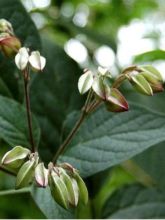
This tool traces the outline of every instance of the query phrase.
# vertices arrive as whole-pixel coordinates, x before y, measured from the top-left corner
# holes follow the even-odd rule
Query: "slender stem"
[[[84,107],[82,108],[82,112],[79,119],[78,120],[69,134],[62,144],[57,151],[53,159],[53,163],[57,163],[56,162],[59,156],[65,149],[71,141],[74,135],[75,135],[79,128],[82,123],[88,114],[87,109],[89,104],[91,100],[93,95],[93,91],[91,90],[90,90],[87,97]]]
[[[0,166],[0,170],[4,172],[13,176],[16,176],[16,174],[11,171],[10,171],[2,166],[1,164]]]
[[[85,111],[83,111],[79,119],[76,123],[75,125],[65,140],[61,146],[60,146],[53,159],[54,164],[55,163],[60,154],[64,151],[66,147],[71,141],[74,135],[75,135],[79,128],[86,116],[87,115]]]
[[[126,78],[126,75],[122,74],[120,75],[119,75],[117,79],[115,81],[112,86],[114,88],[118,88]]]
[[[30,103],[29,88],[29,73],[27,69],[25,69],[23,73],[24,77],[24,85],[25,97],[26,105],[27,119],[28,123],[29,137],[31,145],[32,152],[35,152],[35,147],[33,135],[32,128],[32,121],[31,110]]]
[[[98,100],[96,101],[95,101],[91,104],[87,110],[87,111],[89,114],[93,112],[102,102],[102,100]]]

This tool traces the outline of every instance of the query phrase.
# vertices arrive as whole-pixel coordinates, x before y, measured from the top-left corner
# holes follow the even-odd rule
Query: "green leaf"
[[[14,31],[16,35],[21,41],[22,45],[30,48],[36,50],[36,49],[40,49],[41,45],[40,42],[40,38],[37,30],[33,22],[28,14],[19,0],[0,0],[0,18],[4,18],[8,20],[12,25],[14,29]],[[0,51],[0,73],[2,78],[12,92],[12,95],[16,98],[18,98],[18,92],[19,94],[18,85],[18,74],[16,74],[15,69],[15,65],[13,61],[9,59],[4,57]]]
[[[157,218],[155,219],[164,218],[165,216],[165,191],[161,191],[154,188],[148,188],[150,189],[145,188],[140,185],[134,185],[130,186],[127,186],[121,189],[112,195],[107,201],[104,207],[103,211],[102,218],[115,219],[123,219],[121,218],[128,219],[152,219]]]
[[[31,193],[34,200],[38,206],[44,214],[48,219],[70,219],[74,218],[74,214],[70,211],[67,211],[57,204],[54,200],[51,195],[50,190],[47,186],[47,188],[39,188],[33,187]]]
[[[3,80],[0,78],[0,94],[7,97],[12,98],[12,95],[9,89]]]
[[[27,119],[26,112],[24,107],[18,103],[8,98],[0,96],[0,138],[4,139],[7,143],[14,147],[15,146],[20,145],[24,147],[30,147],[28,130],[27,125]],[[34,138],[36,146],[38,145],[40,137],[40,130],[37,122],[33,116],[33,123],[32,121],[33,126],[33,130]]]
[[[136,56],[135,55],[134,62],[139,63],[148,62],[148,61],[152,62],[156,60],[164,60],[165,58],[165,51],[161,50],[152,50],[154,51],[149,51]]]
[[[148,173],[154,180],[159,187],[164,188],[165,186],[165,180],[164,169],[165,165],[164,154],[164,150],[165,142],[161,142],[163,143],[160,143],[147,150],[141,154],[136,156],[134,159],[138,165]]]
[[[43,136],[42,142],[46,149],[49,147],[52,147],[51,151],[54,151],[56,147],[60,145],[60,135],[62,127],[63,120],[65,119],[67,114],[75,109],[79,109],[82,104],[82,100],[78,91],[77,85],[79,76],[81,71],[76,63],[70,58],[66,55],[62,48],[43,38],[43,54],[47,60],[47,64],[44,71],[36,76],[32,84],[31,91],[31,100],[33,111],[38,117],[40,123]],[[44,153],[44,159],[45,157],[45,151]],[[52,156],[48,159],[50,160]]]
[[[88,118],[84,123],[80,129],[68,148],[65,152],[60,158],[61,161],[70,163],[77,168],[84,177],[89,176],[93,174],[106,169],[132,157],[150,147],[165,140],[164,131],[165,133],[165,119],[164,115],[152,111],[135,105],[130,105],[130,111],[128,112],[117,114],[111,114],[106,111],[102,108],[99,109]],[[66,130],[73,125],[75,114],[68,116],[68,121],[65,122],[65,126]]]

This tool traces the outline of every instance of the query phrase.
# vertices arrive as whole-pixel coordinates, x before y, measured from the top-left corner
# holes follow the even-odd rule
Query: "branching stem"
[[[93,91],[91,90],[90,90],[87,97],[84,107],[82,108],[82,112],[80,116],[80,117],[71,131],[67,137],[59,148],[55,155],[53,159],[53,163],[57,163],[56,162],[58,158],[66,148],[71,141],[74,136],[77,132],[80,126],[84,120],[87,116],[89,112],[88,111],[88,106],[91,101],[93,95]]]

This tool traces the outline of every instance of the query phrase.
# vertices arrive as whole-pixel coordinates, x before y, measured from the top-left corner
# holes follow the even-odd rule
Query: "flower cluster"
[[[118,112],[127,111],[128,109],[128,104],[125,98],[117,88],[112,88],[110,79],[112,78],[110,73],[107,70],[100,67],[99,66],[98,71],[96,74],[89,70],[85,70],[83,75],[79,78],[78,84],[78,88],[80,93],[83,94],[92,89],[95,94],[97,99],[101,99],[105,104],[108,110],[114,112]]]
[[[144,66],[132,66],[125,69],[113,83],[112,84],[111,75],[106,69],[99,67],[97,73],[93,73],[92,71],[88,70],[84,70],[84,74],[81,75],[78,82],[78,88],[81,95],[91,90],[93,91],[97,99],[99,99],[104,102],[108,110],[112,112],[122,112],[128,110],[128,104],[125,98],[118,89],[123,81],[128,80],[135,89],[139,92],[145,95],[152,95],[155,93],[164,91],[163,84],[163,80],[162,76],[159,71],[154,68],[154,67],[150,65]]]
[[[138,66],[133,66],[131,70],[130,68],[125,69],[124,74],[125,76],[130,82],[136,90],[145,95],[147,95],[152,96],[154,93],[161,92],[164,90],[163,85],[163,79],[161,73],[151,65],[144,65],[146,66],[142,66],[136,67]]]
[[[16,53],[21,46],[21,42],[20,41],[14,34],[14,32],[11,23],[4,19],[0,19],[0,49],[3,53],[5,56],[9,57]]]
[[[57,203],[66,209],[68,209],[71,207],[76,207],[80,203],[86,204],[88,200],[88,192],[85,184],[79,174],[77,170],[67,163],[60,164],[54,166],[53,162],[49,162],[48,169],[46,169],[43,162],[39,162],[39,157],[37,152],[33,153],[28,149],[20,146],[16,146],[11,150],[4,155],[1,162],[3,166],[17,174],[16,181],[16,190],[27,186],[35,180],[37,186],[45,188],[49,185],[51,192],[52,196]]]
[[[41,56],[39,51],[34,51],[30,53],[29,54],[29,49],[24,47],[20,48],[16,56],[15,57],[15,62],[17,67],[22,71],[26,69],[29,64],[30,64],[30,65],[34,71],[42,71],[44,68],[46,64],[46,59],[42,56]]]

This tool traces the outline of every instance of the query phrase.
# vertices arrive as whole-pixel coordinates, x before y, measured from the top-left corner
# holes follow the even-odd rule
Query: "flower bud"
[[[112,88],[110,93],[108,97],[107,96],[106,101],[105,103],[108,111],[115,112],[120,112],[127,111],[129,107],[127,102],[124,96],[120,93],[118,89],[114,88]]]
[[[20,48],[21,47],[21,43],[18,38],[14,37],[15,36],[11,36],[8,34],[1,34],[0,37],[0,48],[4,54],[5,56],[9,57],[16,53],[17,53],[17,52]]]
[[[46,64],[46,59],[42,56],[41,56],[39,51],[33,51],[30,56],[29,58],[29,62],[34,70],[37,71],[42,71],[44,68]]]
[[[88,191],[85,184],[83,180],[80,176],[78,172],[76,171],[73,176],[76,181],[78,185],[79,191],[79,202],[81,202],[86,205],[88,201]]]
[[[84,94],[85,93],[92,87],[93,81],[93,73],[89,70],[87,70],[84,74],[80,76],[78,83],[78,87],[80,94]]]
[[[35,169],[35,179],[38,185],[38,186],[42,187],[46,187],[48,184],[48,170],[45,168],[44,163],[39,163]]]
[[[140,75],[141,75],[147,80],[151,87],[153,92],[155,93],[160,92],[162,92],[164,90],[162,82],[161,82],[155,77],[154,76],[152,73],[148,72],[141,72]]]
[[[66,185],[65,184],[63,180],[54,170],[55,169],[52,169],[49,174],[49,184],[52,196],[56,202],[64,208],[67,209],[69,208],[69,199],[68,201],[69,196]]]
[[[78,185],[76,180],[67,174],[67,173],[63,168],[59,168],[60,172],[60,175],[64,182],[67,188],[69,197],[68,198],[70,204],[75,207],[77,206],[79,197],[79,190]]]
[[[16,189],[19,189],[27,186],[31,183],[34,176],[34,174],[35,168],[38,163],[38,154],[36,153],[33,154],[31,154],[30,158],[31,159],[27,161],[27,162],[23,164],[18,173],[16,180]]]
[[[6,153],[2,159],[1,163],[5,166],[13,169],[17,169],[21,167],[21,166],[24,162],[27,157],[30,153],[30,150],[26,148],[24,148],[20,146],[17,146],[15,147],[11,150]]]
[[[134,88],[139,92],[145,95],[152,96],[153,94],[152,88],[151,87],[149,83],[144,77],[144,76],[138,73],[136,74],[130,74],[130,81]]]
[[[67,163],[63,163],[59,165],[61,167],[67,171],[68,172],[72,173],[72,175],[75,171],[75,169],[71,164]]]
[[[158,81],[162,83],[164,82],[163,78],[160,72],[152,66],[151,65],[148,65],[139,67],[142,71],[143,72],[148,72],[148,75],[149,79],[148,77],[149,81],[151,77],[156,79]]]
[[[0,33],[9,33],[11,35],[15,34],[13,33],[13,29],[11,23],[9,22],[5,19],[0,19]]]
[[[16,65],[18,68],[18,69],[23,70],[26,68],[28,63],[29,59],[28,49],[24,47],[23,46],[20,50],[19,48],[19,51],[15,57],[15,61]]]

